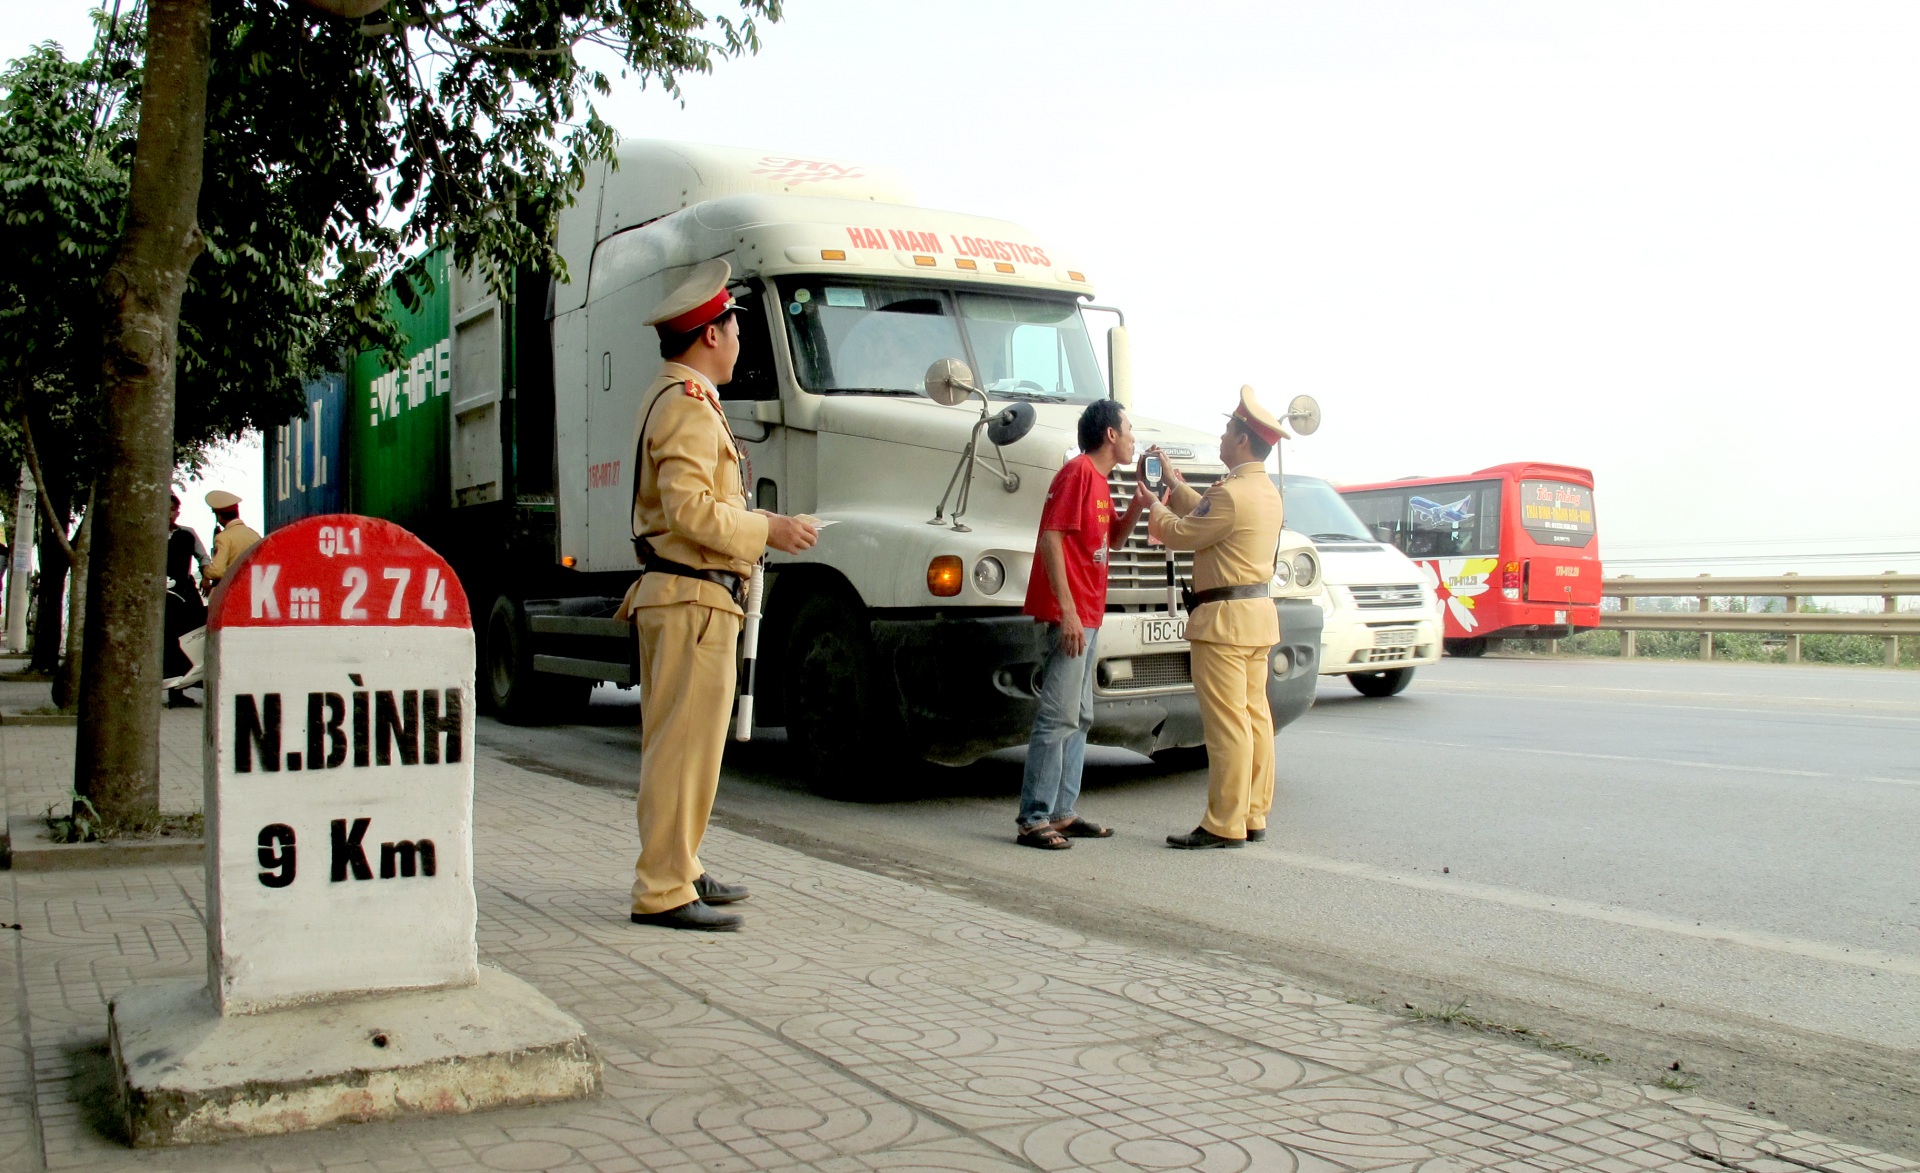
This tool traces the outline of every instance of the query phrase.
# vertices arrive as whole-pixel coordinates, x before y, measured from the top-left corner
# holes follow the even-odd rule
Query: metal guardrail
[[[1800,660],[1800,636],[1808,634],[1854,634],[1880,636],[1886,640],[1886,665],[1898,665],[1900,635],[1920,635],[1920,611],[1899,611],[1899,598],[1920,594],[1920,575],[1890,573],[1878,575],[1734,577],[1652,578],[1622,577],[1605,580],[1602,595],[1622,600],[1620,611],[1602,611],[1600,628],[1621,631],[1621,656],[1634,657],[1636,631],[1685,631],[1701,633],[1701,658],[1711,659],[1715,633],[1757,632],[1784,636],[1789,663]],[[1811,613],[1800,611],[1801,600],[1810,597],[1880,597],[1884,603],[1880,613]],[[1709,606],[1712,598],[1784,597],[1784,612],[1715,611]],[[1644,598],[1697,598],[1696,611],[1640,611],[1634,601]]]

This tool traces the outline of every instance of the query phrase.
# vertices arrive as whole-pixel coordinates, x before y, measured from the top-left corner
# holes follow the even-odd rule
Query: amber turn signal
[[[930,593],[937,597],[953,597],[960,593],[963,580],[963,563],[961,557],[954,555],[943,555],[935,558],[930,562],[927,573],[927,582]]]

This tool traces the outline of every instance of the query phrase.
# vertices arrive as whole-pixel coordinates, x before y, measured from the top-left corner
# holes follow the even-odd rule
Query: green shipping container
[[[434,286],[411,311],[389,293],[391,309],[404,334],[407,363],[399,370],[390,369],[380,354],[363,352],[355,357],[349,377],[348,444],[349,452],[348,508],[355,512],[387,519],[419,532],[451,509],[449,453],[452,353],[447,253],[438,249],[425,260]]]

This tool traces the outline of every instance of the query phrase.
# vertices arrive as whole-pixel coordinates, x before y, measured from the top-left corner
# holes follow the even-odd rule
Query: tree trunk
[[[43,515],[36,514],[38,541],[39,570],[33,614],[33,630],[29,671],[55,675],[59,669],[66,578],[69,564],[61,541]]]
[[[86,620],[89,552],[96,513],[94,506],[95,494],[90,492],[88,505],[82,521],[72,541],[73,561],[67,608],[67,653],[52,689],[54,703],[63,711],[70,711],[77,703],[81,678]]]
[[[102,344],[106,434],[94,504],[98,512],[88,592],[91,616],[84,632],[75,785],[109,824],[137,829],[156,822],[158,811],[160,691],[166,521],[175,451],[173,434],[179,313],[191,265],[204,247],[196,216],[202,177],[210,46],[210,0],[150,0],[147,11],[147,43],[140,116],[123,236],[101,289],[108,320]]]

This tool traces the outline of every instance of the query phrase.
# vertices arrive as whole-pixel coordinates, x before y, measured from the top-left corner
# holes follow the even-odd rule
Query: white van
[[[1323,582],[1316,600],[1324,611],[1320,658],[1320,675],[1345,675],[1357,691],[1369,697],[1392,696],[1408,688],[1416,667],[1436,662],[1442,653],[1442,620],[1439,601],[1416,565],[1395,547],[1378,542],[1330,483],[1312,476],[1285,474],[1280,478],[1287,530],[1309,535],[1320,555]]]

